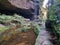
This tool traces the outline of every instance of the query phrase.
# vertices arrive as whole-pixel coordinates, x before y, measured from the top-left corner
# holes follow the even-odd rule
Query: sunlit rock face
[[[47,8],[52,7],[50,6],[54,4],[54,0],[44,0],[43,5],[44,8]]]
[[[49,0],[44,0],[43,2],[43,6],[42,7],[46,8],[47,4]]]
[[[41,8],[42,15],[42,19],[45,21],[47,18],[47,10],[48,12],[47,5],[49,0],[44,0]]]
[[[34,5],[33,0],[0,0],[0,13],[7,14],[7,15],[16,13],[23,16],[23,17],[31,19],[33,17],[34,13]]]
[[[47,19],[47,15],[48,11],[54,3],[54,0],[44,0],[43,3],[42,8],[41,8],[43,20],[46,20]]]

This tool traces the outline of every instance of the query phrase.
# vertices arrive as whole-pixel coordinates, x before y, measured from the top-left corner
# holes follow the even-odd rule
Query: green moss
[[[4,27],[0,27],[0,32],[3,32],[9,28],[6,26],[2,26]]]

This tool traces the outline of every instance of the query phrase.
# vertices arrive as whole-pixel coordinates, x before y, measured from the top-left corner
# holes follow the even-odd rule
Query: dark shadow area
[[[32,21],[33,17],[34,13],[33,15],[34,10],[32,9],[14,9],[16,10],[8,9],[0,9],[0,12],[1,14],[12,15],[15,13],[28,19],[31,19]]]

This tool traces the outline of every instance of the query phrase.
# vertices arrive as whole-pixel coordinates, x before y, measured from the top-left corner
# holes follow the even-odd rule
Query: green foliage
[[[55,12],[55,5],[53,5],[49,10],[48,12],[49,16],[48,14],[49,20],[55,20],[55,15],[54,17],[55,13],[54,10]]]
[[[0,22],[6,23],[4,22],[9,22],[15,18],[12,16],[7,16],[3,14],[4,15],[0,15]]]
[[[4,27],[0,27],[0,32],[3,32],[9,28],[6,26],[2,26]]]
[[[59,33],[60,31],[59,26],[60,28],[60,21],[58,17],[58,14],[56,10],[59,8],[55,7],[51,9],[50,8],[49,15],[49,20],[50,20],[52,25],[57,33]]]
[[[33,21],[32,20],[32,24],[31,24],[33,28],[34,26],[34,31],[37,38],[38,35],[40,30],[40,26],[37,24],[39,23],[37,23]]]
[[[22,30],[26,31],[25,32],[31,28],[31,21],[27,21],[26,19],[21,16],[15,15],[16,19],[14,19],[21,23],[21,26]]]
[[[17,22],[18,24],[19,22],[21,30],[24,30],[25,32],[29,30],[31,27],[31,21],[28,22],[24,17],[20,16],[19,16],[16,14],[13,15],[15,16],[7,16],[3,14],[4,15],[0,15],[0,23],[4,24],[2,23],[8,24],[9,22],[9,27],[11,24],[11,26],[15,24],[15,26]],[[4,28],[6,27],[2,28],[0,29],[2,30],[6,29]],[[15,22],[13,24],[13,21],[17,21]],[[8,25],[7,24],[7,26],[8,26]]]
[[[0,25],[2,23],[3,26],[5,26],[5,27],[0,27],[0,33],[1,31],[4,31],[10,28],[10,27],[13,27],[13,24],[15,27],[16,23],[19,23],[20,24],[20,27],[17,30],[21,31],[21,32],[28,32],[30,28],[31,29],[33,27],[34,28],[34,32],[35,32],[36,36],[39,34],[40,26],[38,24],[32,21],[25,19],[25,18],[16,14],[14,14],[14,16],[7,16],[3,14],[3,15],[0,15]],[[9,23],[9,25],[5,25],[3,23],[8,24]],[[17,21],[17,22],[13,22],[13,21]],[[9,28],[8,28],[9,27]]]
[[[50,20],[51,26],[54,28],[50,31],[53,33],[57,36],[58,40],[59,43],[60,41],[59,42],[60,38],[60,9],[59,11],[60,7],[60,6],[56,5],[52,5],[52,6],[49,10],[48,15],[49,13],[48,18],[49,22]],[[58,4],[58,3],[57,2],[57,4]],[[60,1],[60,0],[59,0],[59,1]]]
[[[36,36],[38,36],[40,28],[39,24],[38,26],[37,24],[34,28],[34,33],[35,31]]]
[[[58,2],[60,2],[60,0],[55,0]]]

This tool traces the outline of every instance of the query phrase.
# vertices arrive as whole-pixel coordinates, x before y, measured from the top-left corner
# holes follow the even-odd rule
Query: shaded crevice
[[[17,13],[19,15],[29,19],[32,19],[34,15],[34,12],[33,14],[34,10],[32,9],[26,9],[28,10],[24,9],[17,9],[13,10],[9,9],[0,9],[0,13],[8,15],[14,15],[12,14]]]

